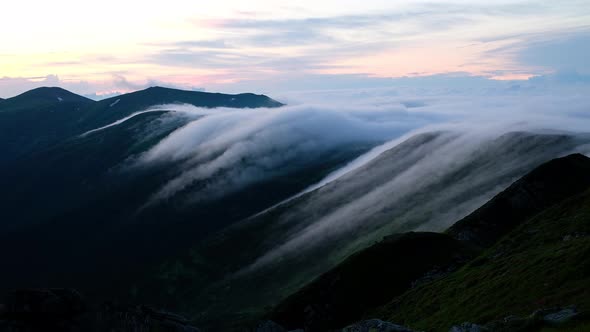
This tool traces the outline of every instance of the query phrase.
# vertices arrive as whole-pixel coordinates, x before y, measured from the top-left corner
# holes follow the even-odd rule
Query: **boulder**
[[[558,326],[569,322],[577,317],[579,313],[575,307],[567,307],[563,308],[557,309],[552,312],[547,313],[542,317],[542,321],[546,324],[552,326]]]
[[[413,332],[412,330],[404,326],[384,321],[377,319],[372,319],[370,320],[362,321],[344,328],[341,332]]]
[[[448,331],[451,332],[486,332],[490,331],[489,329],[483,326],[477,324],[466,322],[459,325],[454,326]]]
[[[269,321],[264,321],[258,324],[258,325],[254,331],[255,332],[287,332],[287,330],[278,324],[272,321],[268,320]]]

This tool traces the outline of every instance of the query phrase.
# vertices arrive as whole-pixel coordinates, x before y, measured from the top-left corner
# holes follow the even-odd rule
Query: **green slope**
[[[434,276],[439,278],[463,265],[466,253],[480,254],[483,246],[490,246],[531,217],[558,203],[583,192],[590,187],[590,159],[580,154],[575,154],[555,159],[539,166],[471,214],[464,218],[449,230],[448,234],[414,233],[398,236],[395,242],[385,240],[354,255],[286,299],[273,310],[271,318],[291,328],[304,327],[311,332],[341,327],[354,322],[364,314],[373,312],[376,307],[387,303],[415,285],[417,280],[423,282]],[[432,308],[432,303],[424,303],[422,298],[414,302],[417,308]],[[470,277],[460,276],[456,284],[473,282]],[[574,267],[573,262],[583,261],[579,255],[564,265]],[[433,286],[432,292],[423,298],[436,298],[437,287]],[[429,317],[431,313],[422,311],[416,317]],[[539,229],[539,233],[552,234],[552,230]],[[394,322],[398,323],[405,317],[400,314]],[[477,264],[487,262],[485,258],[476,260]],[[459,305],[469,311],[466,301]],[[449,323],[462,323],[454,318]],[[495,301],[490,301],[487,305],[496,306]],[[445,191],[439,191],[436,195],[444,195]],[[411,300],[403,299],[401,305]],[[416,323],[413,321],[401,321],[403,323]],[[390,318],[386,313],[380,317]],[[463,260],[457,257],[462,252]],[[427,323],[419,328],[428,328]],[[447,313],[441,315],[446,318]]]
[[[458,239],[477,247],[488,247],[493,244],[504,235],[527,218],[537,213],[544,207],[550,206],[574,194],[584,191],[590,185],[590,159],[580,154],[574,154],[566,157],[554,159],[538,167],[517,181],[500,194],[466,217],[456,223],[446,232]]]
[[[558,306],[576,305],[582,312],[590,310],[590,191],[586,192],[555,206],[532,218],[509,234],[479,257],[463,268],[445,278],[413,289],[368,316],[374,316],[408,325],[418,329],[445,331],[452,325],[465,321],[484,323],[510,315],[527,315],[539,308]]]
[[[414,282],[434,270],[438,271],[432,274],[443,273],[473,257],[473,252],[460,242],[447,235],[438,233],[418,233],[410,232],[387,237],[382,241],[366,249],[351,256],[335,268],[324,274],[283,302],[272,311],[271,319],[290,329],[304,327],[308,331],[322,331],[334,329],[344,326],[361,318],[366,310],[382,304],[411,287]]]

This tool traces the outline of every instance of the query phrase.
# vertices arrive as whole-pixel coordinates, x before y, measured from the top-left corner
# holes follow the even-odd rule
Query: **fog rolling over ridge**
[[[310,189],[314,189],[365,163],[400,142],[400,137],[415,132],[446,130],[460,132],[477,125],[478,136],[495,134],[512,130],[547,129],[583,131],[585,118],[579,114],[589,104],[585,98],[575,95],[569,99],[565,96],[554,97],[540,96],[530,97],[516,95],[488,96],[454,96],[442,95],[423,97],[412,95],[406,96],[381,90],[360,95],[343,93],[332,95],[332,102],[314,100],[314,92],[307,102],[304,97],[294,106],[285,106],[279,109],[256,109],[240,110],[219,108],[212,111],[184,105],[166,105],[151,109],[172,111],[172,116],[192,116],[193,120],[173,132],[138,158],[137,164],[146,166],[170,163],[180,166],[181,172],[154,193],[147,205],[171,198],[178,193],[192,191],[190,200],[208,199],[252,185],[262,180],[286,174],[285,170],[301,168],[310,163],[317,163],[322,156],[358,144],[377,147],[343,169],[338,170]],[[206,179],[208,183],[195,191],[193,184]],[[561,110],[566,103],[569,111],[562,115]]]
[[[321,163],[322,156],[338,150],[345,150],[357,144],[368,144],[373,146],[398,136],[428,121],[422,115],[411,116],[401,107],[391,107],[387,109],[342,109],[307,106],[286,106],[280,109],[223,110],[192,122],[169,135],[141,157],[138,161],[145,165],[170,162],[183,164],[183,171],[151,198],[155,201],[169,198],[188,187],[195,182],[209,179],[209,183],[191,195],[193,200],[210,199],[226,192],[239,189],[273,177],[284,175],[287,170],[295,168],[303,168],[312,163]],[[223,173],[223,177],[214,176]]]
[[[210,178],[211,186],[197,190],[193,199],[224,194],[229,185],[254,185],[266,177],[275,177],[283,165],[292,165],[297,158],[315,158],[317,151],[334,151],[360,141],[372,141],[376,147],[292,198],[230,227],[195,247],[187,257],[199,257],[201,263],[194,265],[189,258],[171,260],[160,267],[167,278],[148,283],[153,290],[153,282],[168,284],[186,274],[200,274],[205,265],[215,277],[189,290],[179,289],[171,294],[198,303],[197,310],[211,312],[235,312],[272,304],[339,262],[348,255],[392,233],[416,230],[441,231],[474,210],[530,170],[548,160],[575,152],[590,153],[589,119],[586,113],[590,105],[588,98],[575,93],[570,96],[533,95],[469,96],[381,96],[377,99],[370,95],[350,103],[345,97],[340,107],[337,102],[327,108],[325,102],[311,107],[305,104],[273,110],[249,110],[242,113],[232,112],[197,120],[173,133],[137,160],[143,165],[174,160],[182,165],[183,171],[159,190],[152,200],[169,199],[193,181],[208,177],[221,169],[231,170],[225,179]],[[314,144],[300,144],[311,137]],[[251,169],[246,172],[240,171],[245,164]],[[409,99],[412,107],[405,106]],[[253,282],[261,287],[251,287]]]
[[[538,164],[571,152],[590,152],[589,121],[590,98],[576,89],[557,94],[506,91],[476,94],[387,89],[331,92],[321,99],[322,92],[298,95],[288,106],[269,108],[267,96],[256,108],[225,107],[234,96],[225,95],[217,107],[170,104],[180,97],[171,97],[157,106],[145,103],[171,93],[183,97],[185,93],[154,88],[108,100],[70,111],[86,115],[85,127],[76,126],[77,117],[43,115],[52,120],[48,134],[63,121],[66,130],[47,147],[17,160],[0,193],[5,204],[0,245],[5,253],[18,247],[20,254],[4,256],[4,266],[22,273],[3,275],[3,286],[67,284],[106,297],[136,288],[131,298],[138,303],[156,303],[196,313],[206,313],[211,319],[272,305],[353,253],[392,233],[415,230],[439,231],[473,210]],[[2,113],[28,124],[23,111]],[[21,257],[29,257],[23,268]],[[199,103],[189,95],[187,102]]]

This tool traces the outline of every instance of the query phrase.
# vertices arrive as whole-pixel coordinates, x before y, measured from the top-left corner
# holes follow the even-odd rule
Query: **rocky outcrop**
[[[490,332],[499,331],[522,332],[537,330],[544,327],[559,327],[571,322],[577,318],[580,314],[575,306],[560,308],[552,308],[537,310],[527,317],[510,316],[498,321],[494,321],[484,325],[480,325],[467,322],[452,327],[448,332]]]
[[[22,289],[9,292],[0,302],[0,326],[2,331],[76,331],[80,328],[78,319],[85,311],[85,304],[80,294],[76,291],[72,289]]]
[[[97,313],[94,325],[99,330],[109,331],[113,329],[118,329],[122,331],[156,331],[179,332],[199,332],[199,329],[189,325],[189,320],[180,315],[148,306],[142,305],[131,307],[118,306],[112,303],[105,303]]]
[[[106,303],[96,308],[89,308],[82,296],[74,289],[22,289],[9,292],[0,302],[0,332],[94,332],[109,331],[132,332],[155,331],[178,332],[199,332],[197,328],[191,326],[186,318],[180,315],[151,307],[142,305],[129,307]],[[267,330],[260,332],[281,332]]]
[[[342,329],[342,332],[413,332],[412,330],[404,326],[399,325],[377,319],[372,319],[359,322]]]
[[[262,321],[264,322],[260,322],[254,330],[253,332],[287,332],[287,330],[278,324],[272,321]]]

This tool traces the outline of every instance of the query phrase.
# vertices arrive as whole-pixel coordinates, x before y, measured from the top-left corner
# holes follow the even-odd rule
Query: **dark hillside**
[[[583,191],[590,186],[590,159],[580,154],[575,154],[547,162],[522,178],[473,213],[453,225],[447,232],[455,238],[477,246],[486,247],[491,245],[525,219],[566,198]]]

